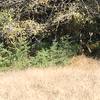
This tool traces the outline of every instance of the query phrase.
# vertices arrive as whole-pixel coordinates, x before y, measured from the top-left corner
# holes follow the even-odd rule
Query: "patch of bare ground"
[[[57,68],[57,67],[46,68],[42,69],[43,68],[38,69],[38,68],[29,69],[21,71],[15,71],[3,73],[2,71],[0,74],[0,100],[100,100],[100,67],[99,69],[100,64],[99,61],[88,58],[84,57],[86,56],[81,56],[79,57],[73,58],[72,63],[71,65],[67,66],[62,68],[62,67]],[[89,70],[83,70],[85,69],[82,67],[86,67],[84,68]],[[91,68],[93,69],[91,70],[88,69],[92,69]]]

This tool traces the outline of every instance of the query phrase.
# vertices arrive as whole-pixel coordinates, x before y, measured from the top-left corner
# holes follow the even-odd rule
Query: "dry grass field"
[[[73,58],[72,62],[71,62],[72,64],[68,66],[62,67],[56,68],[58,67],[52,67],[41,69],[43,68],[38,69],[38,68],[29,69],[21,71],[17,71],[1,72],[0,75],[0,100],[100,100],[100,67],[99,69],[100,64],[99,60],[94,60],[90,58],[86,58],[85,56],[81,56],[79,57]]]

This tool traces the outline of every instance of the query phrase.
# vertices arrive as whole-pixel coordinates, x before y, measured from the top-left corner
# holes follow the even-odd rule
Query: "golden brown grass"
[[[99,65],[100,65],[99,61],[88,58],[85,57],[85,56],[81,56],[79,57],[73,58],[72,63],[70,66],[67,66],[63,68],[62,67],[56,68],[58,67],[54,67],[42,69],[43,68],[37,69],[29,69],[21,71],[3,72],[0,73],[0,100],[100,100],[100,70]],[[85,67],[85,71],[84,69],[83,67]],[[88,67],[88,71],[87,69]],[[91,70],[89,70],[90,68]],[[92,69],[91,68],[92,66]]]
[[[100,64],[100,59],[94,59],[84,56],[86,55],[80,55],[82,56],[73,57],[73,59],[71,61],[71,66],[73,66],[75,68],[79,68],[89,70],[98,68],[98,67]]]

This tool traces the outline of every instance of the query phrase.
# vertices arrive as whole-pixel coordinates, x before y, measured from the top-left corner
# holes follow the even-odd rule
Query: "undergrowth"
[[[70,60],[71,57],[77,54],[78,46],[79,45],[74,45],[67,41],[69,40],[65,39],[62,39],[58,42],[53,42],[51,46],[48,48],[42,48],[36,52],[35,56],[29,56],[29,47],[26,40],[20,38],[19,41],[15,42],[13,45],[12,49],[7,48],[3,47],[2,43],[0,46],[0,67],[5,68],[5,67],[21,69],[33,66],[34,67],[47,67],[53,65],[62,65],[67,64]]]
[[[49,47],[51,48],[43,48],[37,52],[36,56],[34,57],[33,57],[32,61],[32,65],[37,66],[39,66],[42,67],[40,66],[45,67],[55,65],[62,65],[67,64],[72,56],[76,55],[79,48],[79,46],[74,44],[74,45],[69,42],[67,38],[63,38],[58,42],[53,42],[51,46]]]
[[[12,0],[9,1],[5,0],[0,2],[2,4],[0,8],[0,69],[11,69],[16,68],[21,69],[33,66],[36,67],[45,67],[59,65],[63,65],[69,63],[71,58],[76,55],[80,53],[80,54],[84,53],[88,56],[97,53],[96,49],[97,50],[100,51],[100,27],[99,29],[100,23],[100,18],[99,3],[94,0],[90,1],[80,0],[49,0],[45,3],[39,2],[39,0],[35,1],[33,0],[31,1],[27,0],[19,2],[21,0],[12,2]],[[70,39],[67,37],[66,36],[70,36]],[[99,52],[97,55],[100,56]]]

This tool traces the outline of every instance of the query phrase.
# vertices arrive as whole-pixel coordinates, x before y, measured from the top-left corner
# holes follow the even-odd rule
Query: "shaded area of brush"
[[[20,61],[24,56],[30,60],[33,56],[34,61],[32,61],[37,63],[35,59],[34,58],[38,59],[39,57],[43,64],[44,61],[45,63],[45,59],[47,59],[51,61],[51,58],[46,57],[49,56],[53,57],[52,59],[58,60],[53,56],[56,53],[59,59],[58,51],[59,52],[63,55],[60,56],[65,59],[67,57],[69,57],[68,52],[69,52],[71,56],[84,53],[88,56],[92,56],[98,58],[100,57],[100,14],[99,7],[100,3],[99,1],[91,0],[90,1],[86,0],[78,1],[80,0],[16,0],[18,1],[12,0],[5,0],[1,1],[0,2],[0,42],[3,43],[5,49],[9,51],[13,54],[17,54],[13,56],[15,60]],[[62,38],[66,38],[66,40],[62,40]],[[64,50],[64,54],[61,53],[61,51],[63,52]],[[63,56],[66,55],[66,57],[64,58],[62,56]],[[43,55],[44,59],[41,59]],[[19,60],[19,59],[21,55],[21,59]],[[60,43],[60,47],[59,49],[59,45]],[[66,44],[68,44],[67,46],[66,48]],[[52,49],[52,47],[56,47]],[[24,60],[22,63],[25,62]],[[51,55],[48,54],[51,53]],[[2,54],[1,57],[3,57]],[[16,61],[15,62],[16,65]]]

